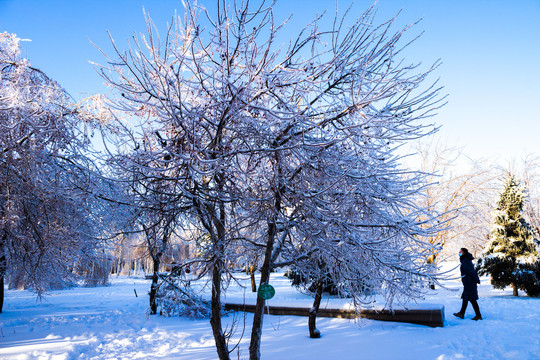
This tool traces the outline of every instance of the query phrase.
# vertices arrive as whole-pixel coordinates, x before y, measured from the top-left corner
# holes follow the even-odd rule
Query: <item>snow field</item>
[[[30,291],[7,291],[4,313],[0,314],[0,359],[174,359],[208,360],[217,358],[209,321],[151,316],[147,314],[149,281],[131,277],[111,277],[111,286],[94,288],[77,288],[49,292],[40,303]],[[355,320],[320,318],[316,322],[323,335],[320,339],[309,339],[306,318],[290,316],[265,316],[261,351],[263,359],[513,359],[540,359],[540,299],[511,296],[511,290],[494,290],[485,277],[479,289],[480,297],[479,303],[485,320],[477,322],[471,321],[473,310],[469,305],[464,321],[451,315],[460,308],[460,283],[455,280],[447,281],[447,289],[434,290],[418,306],[424,303],[444,304],[446,321],[444,328],[431,328],[419,325],[376,321],[363,319]],[[240,346],[232,352],[231,359],[247,359],[252,314],[235,313],[223,318],[224,327],[235,326],[236,331],[230,342],[230,348],[240,341]],[[296,291],[280,273],[272,274],[271,282],[276,288],[276,297],[270,301],[270,305],[311,306],[311,298]],[[253,302],[255,295],[237,285],[230,285],[227,301]],[[324,298],[321,306],[336,307],[348,307],[346,300]],[[249,285],[248,277],[238,274],[242,284]],[[245,323],[244,337],[240,338]]]

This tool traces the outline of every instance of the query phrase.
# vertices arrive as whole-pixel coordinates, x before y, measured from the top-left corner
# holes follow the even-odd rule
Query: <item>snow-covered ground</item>
[[[7,291],[4,313],[0,314],[0,359],[187,359],[200,360],[217,358],[208,320],[197,320],[151,316],[147,314],[149,280],[132,277],[111,277],[111,286],[94,288],[76,288],[48,293],[41,302],[29,291]],[[454,280],[446,282],[449,289],[439,289],[428,295],[422,303],[435,303],[445,305],[446,321],[444,328],[431,328],[419,325],[368,320],[318,319],[317,326],[322,333],[320,340],[308,338],[307,318],[290,316],[265,316],[262,344],[262,359],[488,359],[540,359],[540,299],[511,297],[511,290],[494,290],[487,279],[482,279],[479,303],[485,320],[477,322],[471,321],[474,312],[469,305],[465,320],[454,318],[451,314],[459,309],[461,284]],[[231,359],[247,359],[252,314],[238,314],[224,317],[224,326],[235,325],[236,330],[230,342],[230,349],[240,340],[240,345],[231,355]],[[272,275],[271,282],[276,288],[276,296],[270,301],[271,305],[311,306],[311,299],[290,287],[287,279],[278,273]],[[249,291],[236,286],[230,289],[228,300],[252,302],[255,296]],[[323,300],[323,306],[338,307],[348,306],[342,299]],[[248,278],[240,275],[247,286]]]

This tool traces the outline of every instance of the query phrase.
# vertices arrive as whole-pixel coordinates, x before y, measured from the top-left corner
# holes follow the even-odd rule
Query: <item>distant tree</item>
[[[493,194],[493,169],[485,166],[485,161],[472,161],[461,150],[442,143],[434,137],[419,140],[415,148],[420,170],[428,175],[424,178],[425,186],[417,200],[418,204],[428,209],[434,215],[439,213],[438,219],[442,225],[443,229],[427,239],[430,243],[439,247],[440,251],[429,256],[426,262],[436,265],[439,260],[450,254],[455,255],[461,247],[465,246],[470,249],[481,250],[485,244],[486,235],[489,233],[491,218],[490,214],[491,210],[489,204]]]
[[[530,226],[523,216],[523,209],[526,197],[525,189],[512,174],[508,173],[506,180],[494,213],[494,220],[490,240],[483,252],[482,257],[478,259],[477,267],[480,275],[490,274],[495,288],[503,289],[508,286],[512,286],[514,296],[518,296],[518,289],[524,290],[529,296],[537,296],[540,292],[540,263],[539,244]]]
[[[148,253],[152,260],[152,267],[153,275],[149,294],[150,310],[150,314],[153,315],[157,313],[157,305],[156,298],[158,289],[159,275],[159,269],[163,258],[170,244],[171,236],[173,234],[174,218],[171,214],[165,211],[160,213],[152,211],[147,211],[145,215],[139,215],[138,221],[144,232]]]
[[[523,159],[521,172],[524,186],[528,189],[527,200],[524,205],[524,214],[526,218],[531,225],[537,239],[540,239],[540,188],[538,185],[540,182],[540,157],[536,157],[532,155],[528,155]]]
[[[149,293],[150,315],[157,314],[157,305],[156,298],[158,287],[160,266],[170,247],[171,238],[174,233],[174,229],[178,222],[178,217],[182,212],[182,208],[177,200],[177,193],[171,188],[176,182],[170,179],[171,175],[167,168],[166,160],[162,158],[155,159],[152,155],[159,152],[160,142],[145,141],[137,145],[138,149],[109,156],[107,163],[110,167],[112,172],[123,188],[126,200],[130,204],[131,215],[130,224],[126,224],[125,230],[129,233],[140,233],[145,240],[146,254],[150,257],[153,275]]]

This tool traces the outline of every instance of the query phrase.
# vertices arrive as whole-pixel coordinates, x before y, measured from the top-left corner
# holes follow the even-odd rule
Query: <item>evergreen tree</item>
[[[322,292],[331,295],[339,295],[340,293],[338,287],[335,283],[329,271],[324,272],[324,264],[319,268],[321,275],[317,277],[304,274],[301,270],[295,267],[285,272],[285,276],[290,280],[292,285],[301,290],[307,291],[312,294],[316,294],[318,285],[322,286]]]
[[[508,286],[512,286],[516,297],[519,289],[523,290],[530,296],[538,296],[540,292],[540,271],[539,244],[532,231],[531,227],[523,217],[522,212],[526,196],[525,190],[514,176],[509,173],[495,210],[491,241],[486,246],[477,266],[480,275],[491,274],[493,286],[501,290]]]

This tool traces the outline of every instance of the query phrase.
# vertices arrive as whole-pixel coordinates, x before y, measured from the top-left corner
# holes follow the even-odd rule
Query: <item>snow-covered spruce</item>
[[[481,275],[490,274],[492,283],[495,288],[502,289],[510,285],[513,289],[516,297],[519,289],[525,291],[528,296],[540,296],[540,264],[539,243],[527,221],[523,217],[522,212],[526,196],[524,188],[512,174],[508,174],[494,214],[494,222],[491,233],[491,241],[486,245],[482,257],[478,258],[477,269]]]

